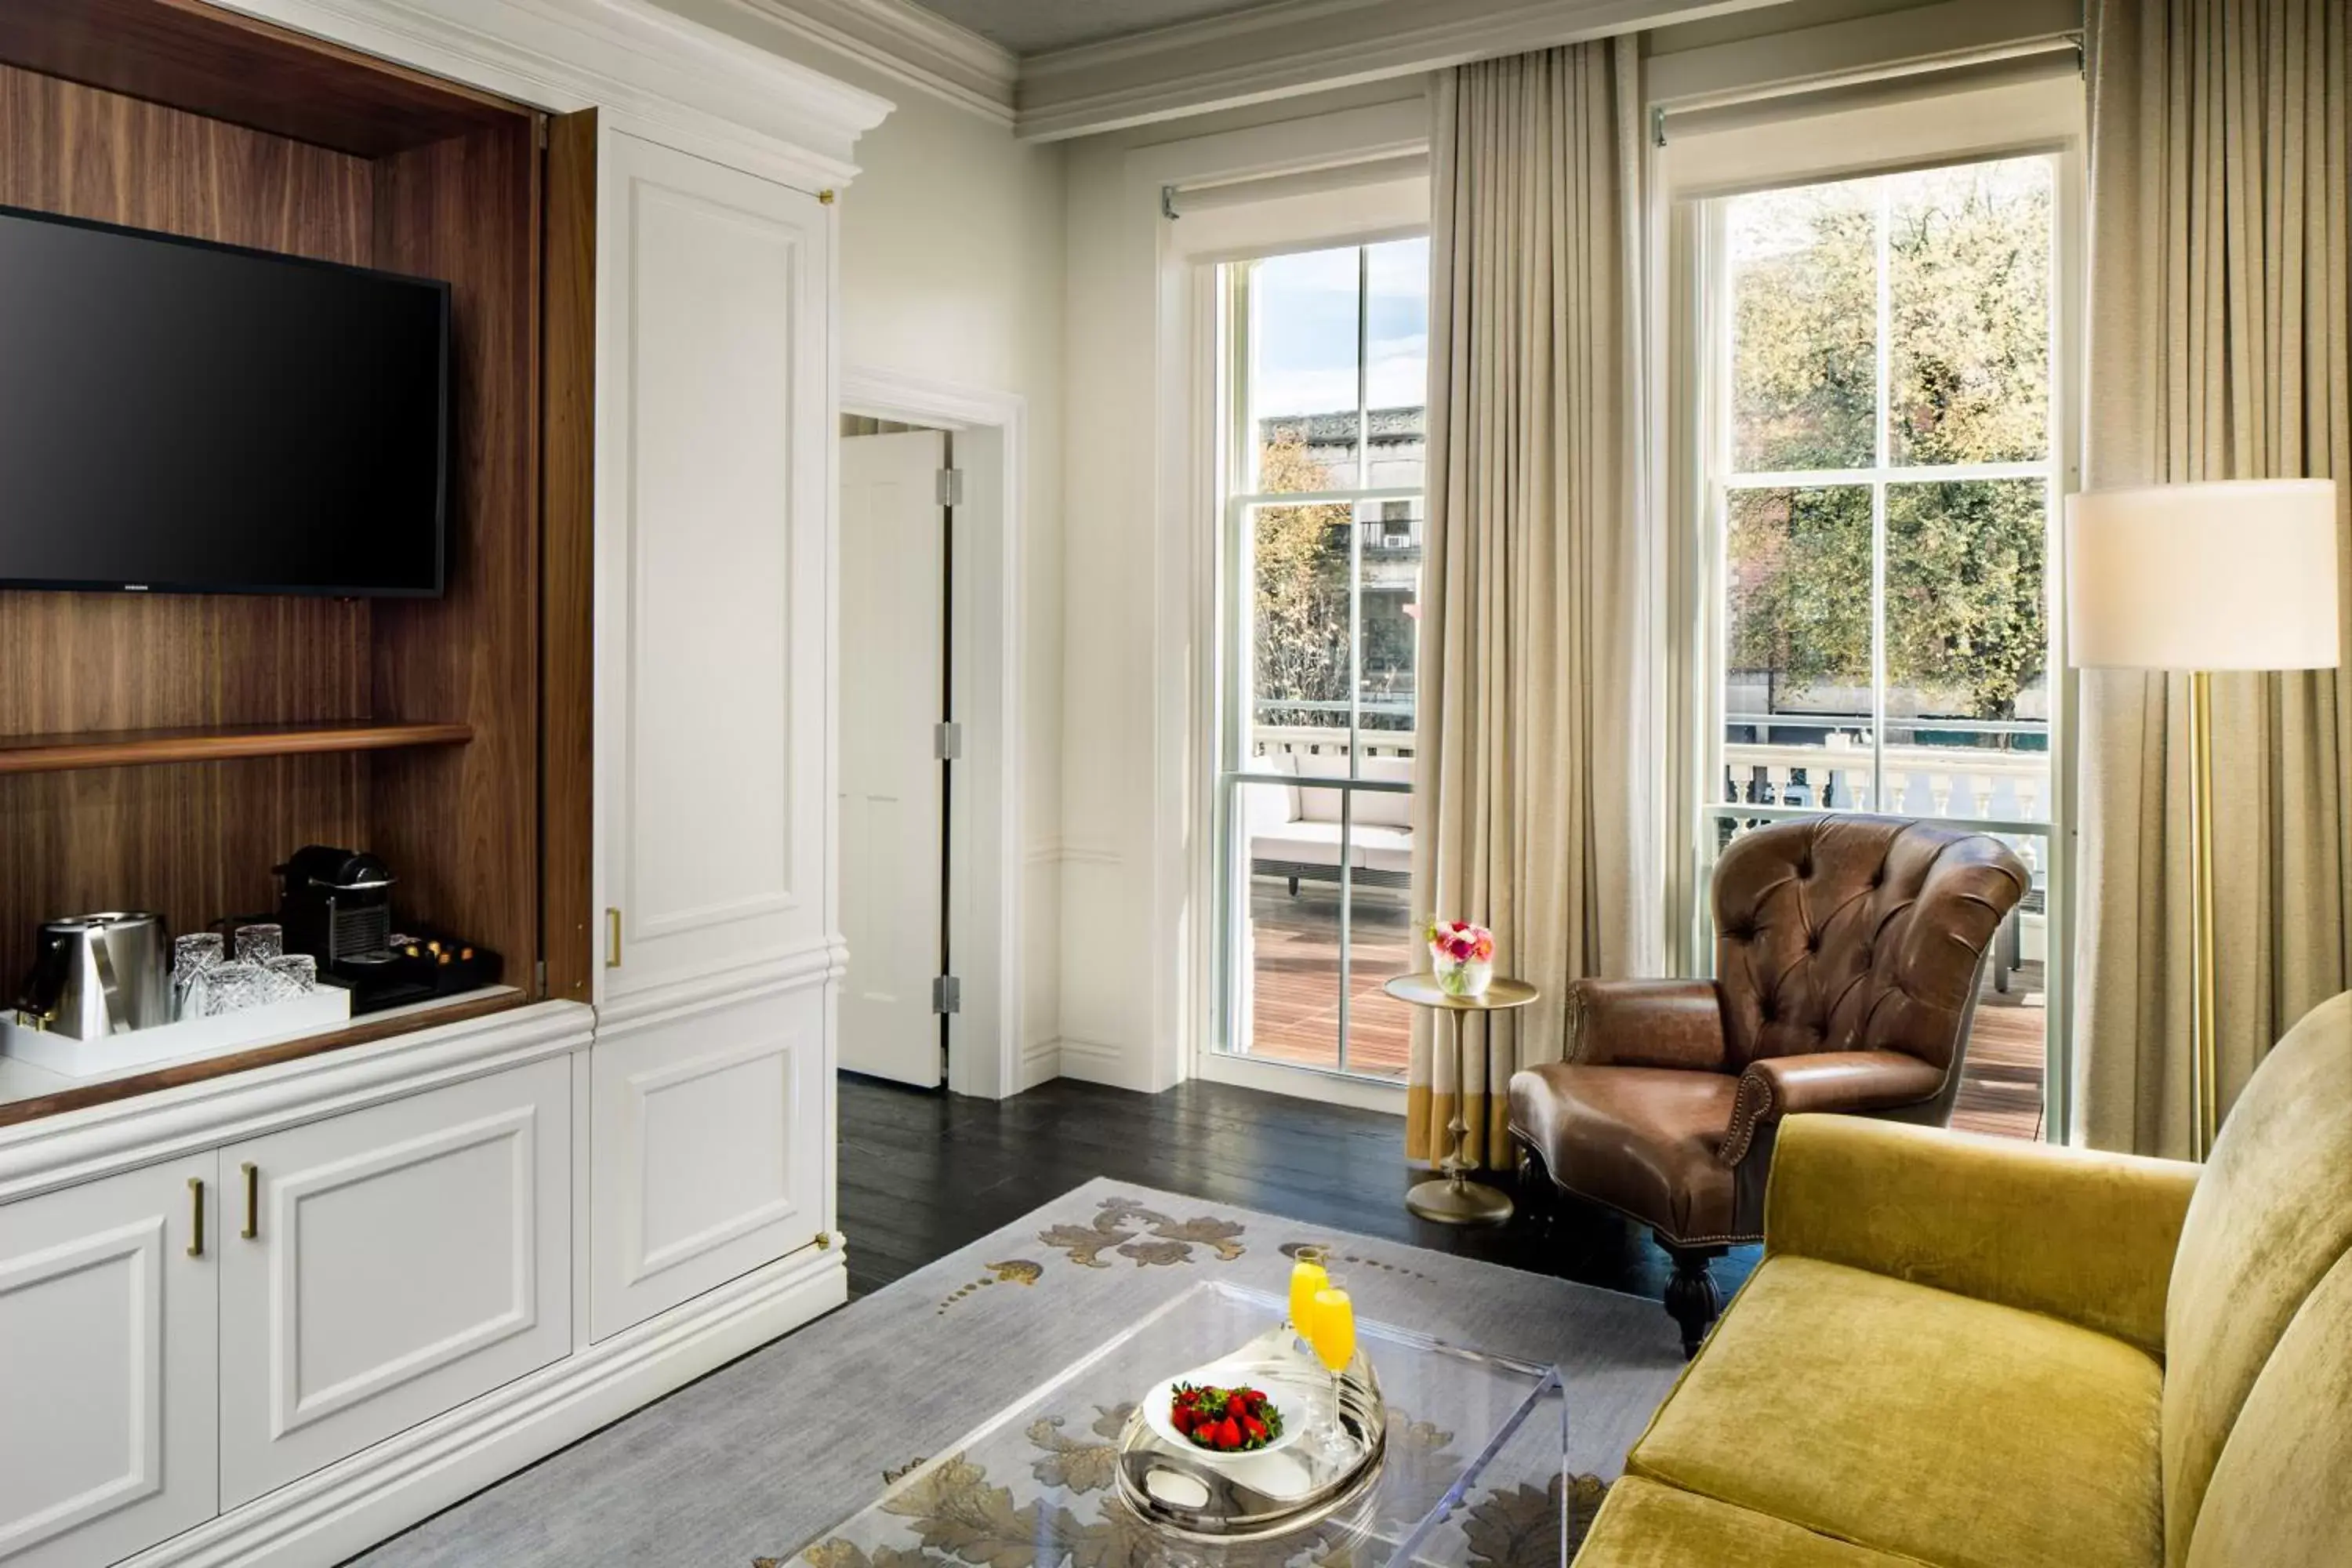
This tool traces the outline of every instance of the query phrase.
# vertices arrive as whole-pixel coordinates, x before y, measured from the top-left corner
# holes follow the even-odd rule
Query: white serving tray
[[[341,985],[320,984],[312,991],[281,1002],[226,1015],[194,1018],[87,1041],[20,1026],[9,1014],[0,1014],[0,1053],[72,1078],[98,1077],[163,1061],[216,1056],[332,1029],[350,1020],[352,994]]]

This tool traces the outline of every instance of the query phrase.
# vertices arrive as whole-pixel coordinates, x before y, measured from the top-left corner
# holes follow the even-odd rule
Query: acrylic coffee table
[[[1117,1483],[1117,1440],[1135,1401],[1155,1383],[1220,1358],[1285,1318],[1281,1299],[1220,1282],[1186,1287],[1109,1341],[1080,1350],[1067,1366],[804,1547],[793,1563],[814,1568],[871,1568],[892,1563],[963,1564],[967,1568],[1062,1568],[1114,1563],[1124,1568],[1261,1568],[1292,1560],[1437,1568],[1496,1568],[1495,1542],[1511,1542],[1510,1568],[1558,1568],[1566,1561],[1570,1510],[1579,1503],[1566,1468],[1568,1405],[1558,1371],[1440,1343],[1406,1329],[1360,1319],[1358,1345],[1381,1382],[1387,1410],[1387,1443],[1379,1475],[1359,1505],[1287,1534],[1223,1546],[1165,1533],[1122,1501]]]

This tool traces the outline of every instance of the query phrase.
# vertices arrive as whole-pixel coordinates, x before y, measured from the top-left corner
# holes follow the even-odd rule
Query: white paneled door
[[[815,196],[611,131],[600,158],[597,611],[598,879],[609,915],[600,999],[822,950],[825,942],[826,531],[829,500],[826,312],[831,228]]]
[[[941,971],[945,783],[934,728],[945,716],[944,628],[947,518],[936,485],[946,462],[946,437],[936,430],[845,437],[841,444],[841,825],[843,928],[850,952],[839,1016],[841,1067],[930,1089],[944,1079],[939,1016],[932,1010],[931,982]]]
[[[220,1487],[223,1507],[233,1507],[554,1360],[570,1351],[570,1062],[544,1060],[220,1150]]]
[[[218,1229],[210,1152],[0,1206],[0,1560],[13,1568],[109,1563],[212,1517],[217,1502],[215,1351]]]

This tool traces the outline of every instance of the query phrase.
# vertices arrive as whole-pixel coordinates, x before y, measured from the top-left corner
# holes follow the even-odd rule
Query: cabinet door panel
[[[594,1337],[602,1338],[803,1246],[829,1226],[824,1202],[825,1118],[820,994],[811,991],[753,1000],[678,1019],[600,1036],[593,1068]]]
[[[216,1511],[215,1375],[216,1207],[212,1188],[214,1159],[210,1152],[0,1206],[0,1560],[11,1567],[110,1562],[208,1519]],[[190,1258],[197,1204],[205,1205],[203,1255]]]
[[[551,1361],[569,1350],[569,1066],[553,1059],[286,1131],[222,1152],[231,1219],[240,1231],[246,1215],[244,1165],[252,1164],[254,1237],[225,1237],[222,1286],[222,1491],[231,1507]]]
[[[827,221],[813,196],[615,132],[602,161],[600,280],[608,428],[599,445],[597,722],[604,901],[619,911],[619,963],[603,976],[607,994],[749,963],[823,941],[824,551],[829,435],[825,426]]]

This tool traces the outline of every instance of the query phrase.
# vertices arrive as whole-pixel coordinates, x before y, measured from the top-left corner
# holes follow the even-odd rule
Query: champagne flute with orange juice
[[[1308,1338],[1310,1326],[1314,1320],[1314,1297],[1328,1282],[1325,1251],[1319,1247],[1301,1246],[1294,1256],[1294,1266],[1289,1281],[1289,1316],[1292,1328],[1302,1340]]]
[[[1343,1277],[1327,1275],[1326,1284],[1315,1293],[1307,1336],[1311,1347],[1332,1378],[1332,1419],[1326,1437],[1335,1447],[1347,1441],[1342,1415],[1343,1374],[1356,1353],[1356,1331],[1351,1300]]]

